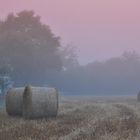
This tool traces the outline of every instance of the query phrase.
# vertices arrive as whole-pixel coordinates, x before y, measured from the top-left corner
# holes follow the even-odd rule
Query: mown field
[[[140,140],[140,103],[137,102],[135,97],[110,97],[106,98],[100,97],[88,97],[80,98],[76,97],[66,98],[62,97],[60,100],[58,117],[46,120],[45,119],[41,120],[23,120],[22,118],[14,117],[9,117],[6,113],[4,109],[0,108],[0,140]]]

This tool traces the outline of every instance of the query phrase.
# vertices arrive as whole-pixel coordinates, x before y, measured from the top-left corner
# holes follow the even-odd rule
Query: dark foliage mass
[[[140,55],[135,52],[124,52],[122,56],[114,58],[110,58],[110,59],[103,62],[93,62],[88,64],[84,66],[80,66],[72,70],[67,70],[69,71],[64,72],[63,77],[65,82],[61,85],[63,87],[67,89],[66,91],[70,91],[73,93],[78,92],[76,93],[87,94],[96,94],[101,95],[105,94],[109,95],[113,94],[115,95],[128,94],[136,94],[140,89]]]
[[[35,15],[34,11],[23,11],[16,14],[9,14],[6,19],[0,22],[0,74],[3,75],[10,74],[16,86],[22,86],[28,84],[43,86],[46,85],[58,87],[62,91],[68,94],[119,94],[125,94],[136,93],[140,88],[140,56],[135,52],[125,52],[122,56],[110,59],[103,62],[99,62],[95,61],[86,65],[79,65],[76,55],[74,47],[70,45],[62,47],[60,40],[52,31],[49,26],[42,23],[39,16]]]
[[[49,26],[42,24],[40,20],[40,17],[35,15],[34,12],[30,11],[23,11],[15,15],[13,14],[9,14],[6,19],[6,20],[1,22],[0,27],[0,47],[1,65],[5,63],[11,65],[13,68],[12,75],[14,80],[16,84],[31,83],[41,84],[45,82],[44,80],[45,80],[52,70],[53,71],[60,71],[62,66],[61,60],[59,54],[59,50],[60,44],[59,37],[56,37],[52,32]]]

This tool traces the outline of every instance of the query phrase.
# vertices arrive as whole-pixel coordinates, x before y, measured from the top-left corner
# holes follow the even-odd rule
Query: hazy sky
[[[81,63],[85,63],[89,62],[93,60],[101,60],[106,59],[110,57],[120,55],[123,51],[128,50],[137,50],[140,54],[140,0],[0,0],[0,16],[4,17],[10,12],[15,12],[20,11],[25,9],[30,10],[34,10],[38,15],[42,16],[42,20],[46,23],[51,26],[53,32],[60,36],[61,36],[63,42],[66,43],[73,42],[73,44],[79,48],[79,55]]]

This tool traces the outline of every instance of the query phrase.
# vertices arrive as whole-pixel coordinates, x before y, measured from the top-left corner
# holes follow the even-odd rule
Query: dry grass
[[[4,110],[1,109],[0,114],[0,140],[140,140],[140,104],[133,98],[105,98],[107,99],[101,98],[76,98],[78,99],[70,98],[64,98],[60,100],[59,116],[56,118],[45,120],[32,120],[30,121],[19,118],[8,117]]]

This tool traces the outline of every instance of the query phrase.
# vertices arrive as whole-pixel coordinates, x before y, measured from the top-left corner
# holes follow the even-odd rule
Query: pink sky
[[[38,15],[42,16],[42,21],[51,26],[53,32],[60,36],[61,36],[62,40],[65,44],[71,42],[79,48],[79,59],[81,63],[85,63],[89,62],[93,60],[101,60],[106,59],[110,57],[120,55],[123,51],[128,50],[135,50],[140,53],[140,0],[0,0],[0,16],[4,17],[10,12],[15,12],[20,11],[25,9],[30,10],[34,10]]]

